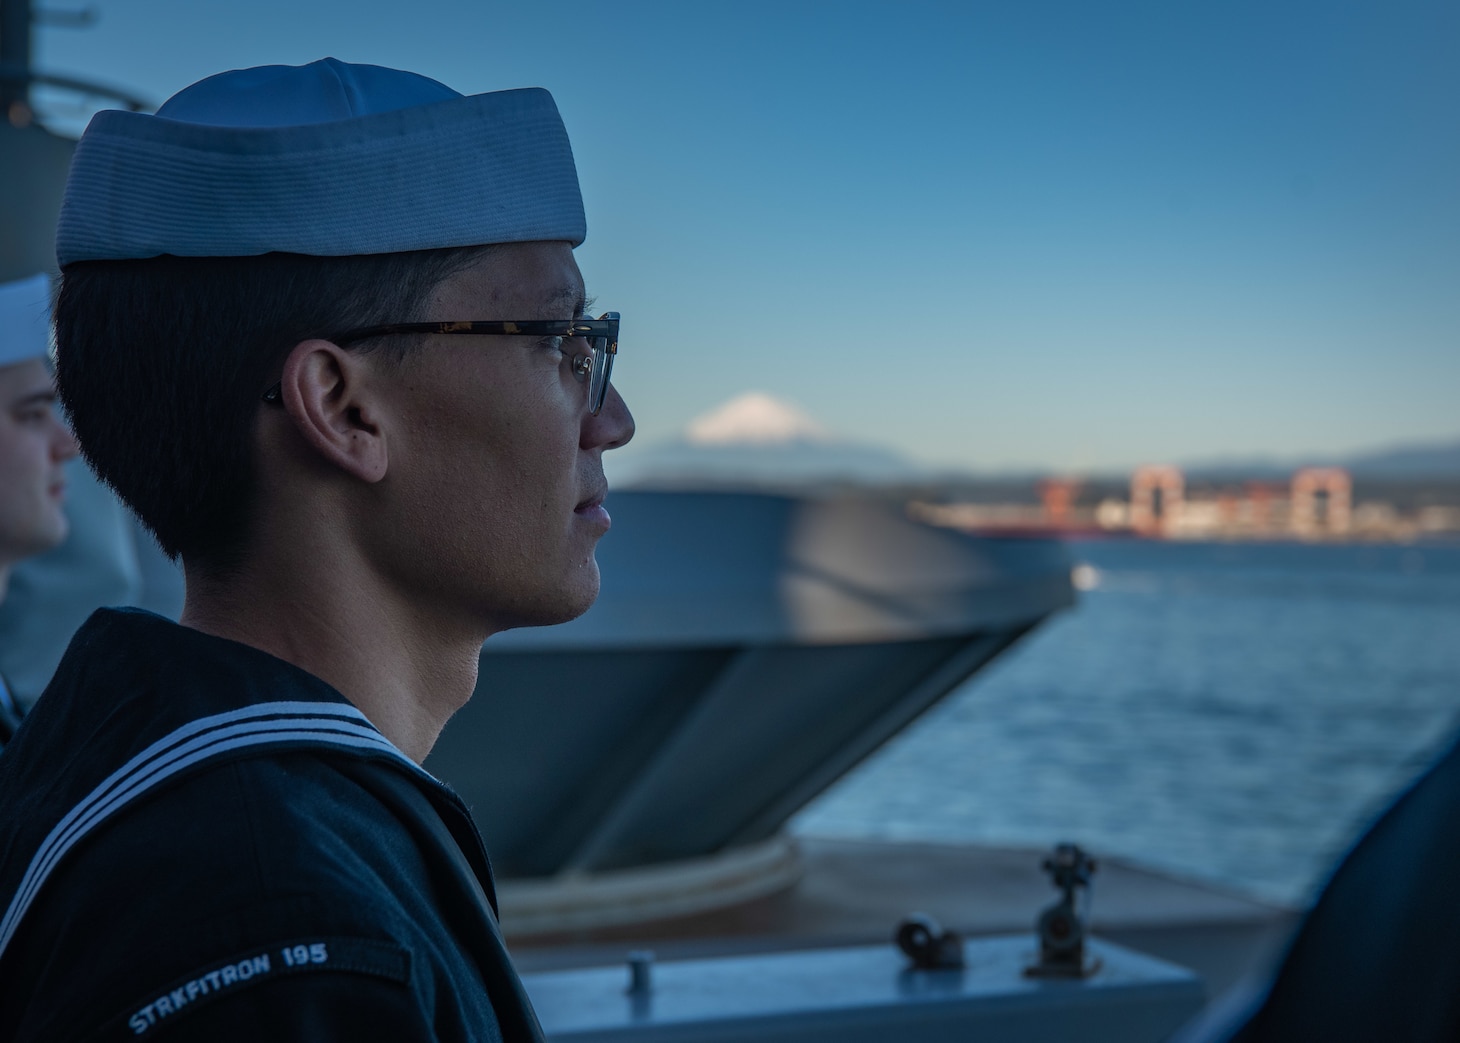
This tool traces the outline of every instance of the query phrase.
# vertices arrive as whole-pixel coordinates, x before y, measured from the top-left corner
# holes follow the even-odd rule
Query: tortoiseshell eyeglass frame
[[[620,317],[618,312],[608,312],[597,319],[500,321],[452,321],[394,324],[360,328],[328,339],[342,347],[376,337],[401,334],[560,337],[586,340],[586,352],[575,356],[573,362],[576,376],[589,376],[589,413],[597,416],[604,403],[618,346]],[[277,382],[262,395],[263,402],[278,404],[282,400],[281,385]]]

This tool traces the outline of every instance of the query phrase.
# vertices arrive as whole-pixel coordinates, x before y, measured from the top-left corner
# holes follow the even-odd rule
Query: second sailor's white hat
[[[50,344],[50,278],[43,273],[19,280],[0,284],[0,367],[47,356]]]

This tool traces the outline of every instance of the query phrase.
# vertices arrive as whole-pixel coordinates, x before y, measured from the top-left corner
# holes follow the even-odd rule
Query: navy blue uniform
[[[102,610],[79,630],[51,683],[0,760],[0,1039],[329,1040],[539,1041],[542,1034],[498,932],[491,872],[475,826],[461,800],[394,749],[354,707],[321,680],[255,649],[193,631],[144,612]]]
[[[1232,991],[1175,1038],[1182,1043],[1286,1043],[1293,1040],[1321,1040],[1325,1043],[1366,1043],[1394,1041],[1421,1043],[1460,1041],[1460,948],[1457,944],[1456,868],[1460,863],[1460,745],[1456,744],[1382,815],[1342,861],[1297,932],[1272,981],[1248,981]]]
[[[1259,1010],[1233,1038],[1240,1043],[1263,1043],[1301,1039],[1362,1043],[1379,1040],[1460,1041],[1460,918],[1457,914],[1457,869],[1460,865],[1460,747],[1458,743],[1382,816],[1341,863],[1299,931]]]

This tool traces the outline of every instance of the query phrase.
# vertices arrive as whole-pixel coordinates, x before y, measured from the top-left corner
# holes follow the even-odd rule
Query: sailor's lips
[[[606,532],[611,524],[611,519],[603,504],[606,491],[600,491],[581,502],[574,508],[574,514]]]

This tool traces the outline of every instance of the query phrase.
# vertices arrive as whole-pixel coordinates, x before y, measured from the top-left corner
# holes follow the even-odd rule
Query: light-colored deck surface
[[[930,914],[948,928],[969,935],[1030,931],[1039,912],[1057,895],[1039,865],[1043,852],[962,845],[812,839],[801,841],[806,870],[802,881],[788,891],[720,912],[640,925],[508,941],[523,971],[616,963],[631,949],[652,948],[660,959],[888,942],[901,918],[914,911]],[[1291,930],[1296,912],[1237,895],[1212,886],[1101,858],[1092,902],[1094,931],[1104,938],[1183,964],[1203,975],[1212,994],[1222,991],[1245,971],[1273,957]]]

